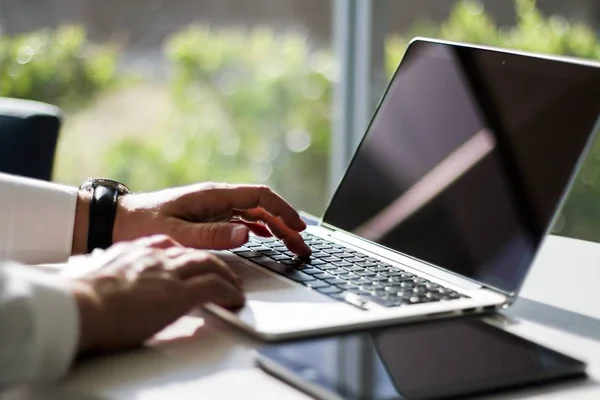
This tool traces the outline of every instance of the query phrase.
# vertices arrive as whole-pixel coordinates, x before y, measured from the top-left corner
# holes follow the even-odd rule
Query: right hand
[[[244,302],[241,279],[222,261],[210,253],[182,247],[167,236],[159,235],[130,242],[120,243],[103,252],[92,253],[87,261],[96,267],[73,280],[73,290],[78,304],[80,317],[80,332],[79,351],[111,351],[139,345],[186,313],[195,306],[211,302],[230,308],[241,307]]]

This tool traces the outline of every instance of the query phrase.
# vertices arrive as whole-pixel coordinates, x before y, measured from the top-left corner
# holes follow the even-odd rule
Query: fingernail
[[[299,231],[302,231],[306,229],[307,227],[306,223],[301,219],[300,219],[298,220],[297,220],[295,228]]]
[[[248,236],[248,230],[245,226],[239,225],[233,227],[231,233],[231,241],[236,245],[240,245],[244,244],[247,240]]]

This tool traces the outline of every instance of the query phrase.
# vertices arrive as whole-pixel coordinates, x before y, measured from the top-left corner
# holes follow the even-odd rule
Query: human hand
[[[300,256],[308,256],[311,252],[299,233],[307,227],[295,210],[283,199],[266,186],[246,185],[236,185],[217,183],[204,183],[149,193],[131,194],[120,197],[113,233],[114,242],[134,239],[153,234],[166,234],[185,246],[200,249],[229,249],[238,247],[247,242],[249,230],[261,236],[273,235],[282,240],[291,251]]]
[[[122,349],[138,345],[175,321],[195,306],[211,302],[230,308],[241,307],[244,302],[241,279],[223,262],[209,253],[182,247],[167,236],[158,235],[151,237],[118,244],[105,251],[93,253],[88,257],[89,265],[84,275],[72,280],[72,287],[79,308],[80,320],[80,332],[79,351],[108,351]]]

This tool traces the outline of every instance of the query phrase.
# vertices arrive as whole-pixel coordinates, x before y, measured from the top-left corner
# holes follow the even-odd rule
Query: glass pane
[[[136,190],[148,190],[203,181],[247,182],[269,184],[300,209],[319,214],[323,211],[328,190],[331,94],[335,68],[331,44],[331,4],[321,0],[249,1],[243,0],[151,0],[104,1],[88,0],[3,0],[0,9],[0,95],[40,100],[59,105],[67,116],[61,133],[54,174],[55,180],[76,185],[89,176],[106,176],[121,180]]]
[[[405,0],[401,2],[390,2],[389,31],[386,40],[386,68],[388,75],[392,74],[403,54],[409,40],[415,36],[421,36],[531,51],[540,53],[566,55],[595,60],[600,59],[600,39],[598,35],[600,24],[600,3],[594,0],[579,0],[575,1],[547,0],[482,1],[472,0]],[[574,186],[553,229],[554,233],[587,240],[600,241],[600,140],[596,140],[577,178]]]

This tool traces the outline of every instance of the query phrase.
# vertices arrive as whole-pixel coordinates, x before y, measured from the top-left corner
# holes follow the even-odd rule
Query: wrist
[[[130,209],[128,199],[132,195],[129,194],[125,195],[121,195],[117,200],[117,205],[112,235],[113,243],[134,239],[129,237],[127,233],[126,227],[128,226],[128,218],[132,210]]]
[[[91,192],[84,190],[79,190],[77,198],[75,217],[72,244],[72,255],[84,254],[87,253],[87,244],[89,224],[89,219],[91,196]]]

